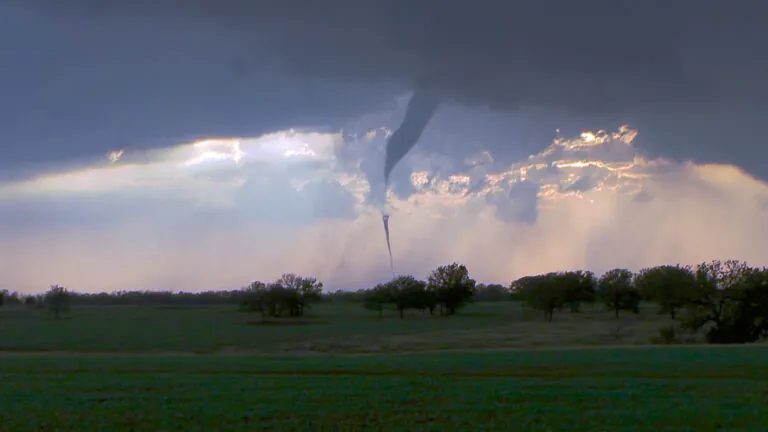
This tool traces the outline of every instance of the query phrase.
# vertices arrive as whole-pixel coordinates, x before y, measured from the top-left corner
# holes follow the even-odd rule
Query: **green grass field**
[[[23,309],[0,311],[0,349],[23,351],[132,352],[193,352],[197,353],[236,352],[265,353],[288,352],[363,353],[563,346],[648,344],[650,337],[658,334],[658,328],[672,323],[669,316],[654,314],[655,306],[649,304],[639,316],[625,314],[618,320],[596,305],[577,314],[566,312],[556,314],[554,322],[544,323],[541,313],[523,307],[515,302],[475,303],[461,311],[460,315],[446,318],[425,316],[418,312],[411,312],[402,321],[395,312],[388,312],[381,320],[376,313],[365,310],[359,304],[331,303],[315,305],[306,318],[298,320],[279,319],[263,325],[258,313],[241,312],[234,307],[180,308],[103,307],[75,308],[58,321],[52,319],[48,311]]]
[[[382,319],[354,304],[321,304],[305,319],[263,325],[258,314],[240,312],[233,308],[140,308],[124,307],[76,308],[56,322],[44,310],[0,310],[0,431],[52,430],[67,431],[179,431],[243,430],[248,431],[478,431],[549,430],[618,431],[665,430],[688,431],[765,431],[768,427],[768,346],[714,347],[693,344],[675,347],[648,346],[648,339],[671,320],[647,308],[638,316],[627,315],[618,320],[596,307],[578,314],[556,313],[554,323],[544,323],[541,315],[512,302],[474,304],[453,318],[425,317],[415,312],[402,321],[392,311]]]

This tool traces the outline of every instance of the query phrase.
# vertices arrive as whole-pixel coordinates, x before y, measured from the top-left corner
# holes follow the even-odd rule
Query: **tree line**
[[[250,310],[261,311],[273,317],[288,316],[302,316],[311,303],[323,300],[323,284],[313,277],[302,277],[289,272],[276,281],[267,283],[256,281],[241,289],[197,292],[169,291],[119,291],[111,293],[84,293],[76,292],[59,285],[52,285],[45,293],[27,295],[0,289],[0,306],[24,306],[34,308],[49,308],[56,318],[72,306],[200,306],[237,305]]]
[[[598,277],[587,271],[555,272],[516,279],[510,286],[510,291],[532,308],[542,311],[546,321],[552,321],[554,312],[568,308],[573,312],[578,312],[580,304],[600,302],[618,318],[621,310],[638,314],[640,301],[654,302],[658,307],[658,312],[670,315],[683,329],[693,331],[705,329],[707,340],[712,343],[738,343],[753,342],[768,336],[768,268],[751,267],[744,262],[736,260],[715,260],[694,266],[667,265],[645,268],[636,273],[626,269],[612,269]]]
[[[669,314],[685,330],[705,329],[707,340],[714,343],[752,342],[768,336],[768,268],[752,267],[739,260],[714,261],[693,266],[667,265],[645,268],[636,273],[620,268],[610,270],[598,277],[590,271],[562,271],[523,277],[513,281],[509,286],[477,284],[470,276],[466,266],[456,263],[438,267],[423,281],[409,275],[402,275],[371,288],[354,291],[323,292],[323,284],[314,277],[304,277],[289,273],[273,282],[253,282],[243,289],[194,293],[163,291],[120,291],[113,293],[76,293],[58,285],[41,294],[31,296],[0,290],[0,306],[12,304],[49,308],[56,317],[72,305],[197,306],[236,304],[247,310],[258,311],[265,317],[301,317],[315,302],[328,301],[356,302],[382,316],[385,309],[396,309],[402,319],[408,309],[448,316],[452,315],[472,301],[521,301],[530,307],[543,312],[545,321],[553,322],[555,312],[566,309],[577,314],[584,303],[600,303],[618,318],[621,311],[638,314],[641,301],[656,303],[659,313]]]
[[[242,298],[242,289],[198,292],[170,291],[124,291],[92,293],[81,293],[65,288],[69,304],[73,306],[201,306],[230,305],[237,304]],[[50,289],[43,293],[35,294],[24,294],[0,289],[0,307],[4,304],[8,306],[44,306]],[[59,287],[58,284],[51,287]]]
[[[504,285],[496,283],[489,284],[481,283],[476,283],[473,298],[473,302],[502,302],[520,300],[513,294],[511,294],[508,287]],[[323,297],[325,300],[338,302],[355,303],[364,303],[367,296],[369,295],[370,289],[359,289],[357,290],[340,290],[324,292]]]
[[[667,314],[685,330],[696,331],[704,329],[710,343],[739,343],[752,342],[768,337],[768,268],[752,267],[739,260],[715,260],[694,266],[667,265],[645,268],[636,273],[620,268],[610,270],[599,276],[585,270],[553,272],[519,278],[506,287],[498,285],[478,285],[470,278],[466,267],[455,263],[437,268],[425,282],[408,275],[399,276],[386,283],[355,292],[338,292],[334,294],[344,301],[360,302],[367,309],[378,312],[381,318],[385,308],[395,308],[402,319],[407,309],[419,310],[433,314],[438,307],[441,315],[452,315],[464,305],[477,300],[481,288],[486,299],[502,299],[523,301],[529,307],[543,312],[545,321],[552,322],[555,312],[566,309],[577,314],[584,303],[600,303],[618,319],[622,311],[639,314],[641,301],[656,303],[658,313]],[[666,328],[659,333],[669,333]]]

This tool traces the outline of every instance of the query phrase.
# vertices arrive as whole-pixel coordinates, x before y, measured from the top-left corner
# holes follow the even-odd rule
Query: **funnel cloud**
[[[423,90],[417,90],[410,99],[404,119],[399,128],[395,131],[387,142],[384,173],[385,179],[385,183],[388,184],[391,172],[399,161],[413,148],[421,136],[429,121],[433,116],[439,104],[439,100],[435,95]]]

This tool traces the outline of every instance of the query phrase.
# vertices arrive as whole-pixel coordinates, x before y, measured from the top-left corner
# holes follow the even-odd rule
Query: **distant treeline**
[[[477,283],[475,289],[475,293],[473,297],[474,302],[496,302],[521,300],[520,297],[509,291],[509,287],[499,284],[491,284]],[[366,299],[366,295],[370,292],[370,289],[360,289],[353,291],[340,290],[324,293],[322,298],[334,301],[356,303],[364,303]]]
[[[208,291],[202,292],[164,291],[120,291],[109,293],[82,293],[68,290],[68,303],[73,306],[209,306],[238,304],[243,297],[243,289],[235,290]],[[31,295],[26,295],[15,292],[5,291],[3,296],[5,305],[44,305],[46,293]]]
[[[247,296],[248,287],[240,289],[195,292],[173,291],[118,291],[110,293],[83,293],[70,291],[70,305],[75,306],[214,306],[240,305]],[[510,295],[508,288],[500,284],[478,284],[474,300],[478,302],[515,300],[514,296]],[[318,302],[337,302],[364,303],[367,288],[354,291],[339,290],[321,293]],[[24,294],[0,289],[0,295],[8,306],[21,306],[28,302],[30,305],[43,304],[45,294]]]
[[[44,294],[30,295],[0,291],[0,304],[50,308],[56,317],[70,306],[192,306],[237,305],[246,310],[259,311],[264,318],[301,317],[314,303],[325,301],[358,303],[382,317],[385,309],[396,309],[402,319],[408,309],[448,316],[456,314],[458,310],[469,303],[479,301],[521,301],[531,308],[542,311],[546,322],[553,321],[554,313],[565,309],[577,314],[582,304],[599,302],[618,319],[621,311],[638,314],[640,301],[657,303],[659,313],[669,314],[679,325],[679,329],[693,331],[704,329],[708,340],[715,343],[736,343],[751,342],[768,337],[768,268],[752,267],[743,262],[734,260],[722,261],[717,260],[693,266],[666,265],[643,269],[635,274],[626,268],[609,270],[599,277],[589,271],[565,271],[523,277],[511,282],[509,286],[477,284],[470,276],[466,266],[454,263],[436,268],[424,282],[406,274],[371,288],[351,292],[347,291],[323,292],[323,284],[314,278],[287,274],[273,282],[254,282],[243,289],[194,293],[163,291],[126,291],[92,294],[74,292],[55,284]],[[671,342],[677,338],[675,327],[661,330],[663,338]]]
[[[244,301],[253,300],[252,292],[255,288],[264,287],[274,287],[283,283],[285,277],[298,277],[294,275],[285,275],[275,282],[254,282],[244,288],[227,290],[213,290],[197,292],[173,291],[169,290],[157,291],[123,291],[92,293],[83,293],[71,290],[67,290],[69,296],[68,301],[71,306],[211,306],[242,305]],[[41,305],[45,303],[46,292],[35,294],[27,294],[5,290],[0,290],[0,306],[4,304],[9,306],[36,305]],[[473,301],[507,301],[514,300],[514,296],[510,295],[508,288],[500,284],[477,284]],[[360,289],[355,291],[338,290],[315,293],[315,301],[326,302],[334,301],[339,302],[363,303],[368,289]]]

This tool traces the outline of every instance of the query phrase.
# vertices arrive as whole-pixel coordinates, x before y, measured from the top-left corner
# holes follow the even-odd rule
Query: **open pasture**
[[[656,314],[656,305],[646,304],[639,315],[625,313],[618,319],[598,306],[586,306],[580,313],[556,312],[553,323],[545,323],[541,313],[527,308],[516,302],[484,302],[472,304],[451,317],[431,317],[418,312],[408,312],[404,320],[399,318],[396,311],[387,311],[382,318],[354,303],[335,302],[315,304],[305,318],[278,318],[263,323],[260,314],[240,311],[235,307],[170,308],[150,307],[75,307],[59,320],[54,320],[48,311],[35,309],[5,309],[0,312],[0,351],[140,352],[219,353],[378,353],[424,351],[648,344],[650,338],[657,336],[659,327],[673,324],[669,316]]]
[[[55,431],[120,430],[366,431],[615,430],[638,431],[659,429],[684,431],[765,430],[768,407],[768,346],[650,346],[649,340],[672,321],[667,315],[657,315],[655,305],[645,305],[639,315],[623,314],[619,319],[597,307],[587,307],[580,313],[560,312],[547,324],[540,313],[514,302],[474,303],[450,318],[412,312],[401,320],[396,311],[387,311],[382,318],[354,303],[333,302],[314,305],[307,317],[262,320],[260,313],[244,312],[234,307],[76,307],[56,321],[45,309],[6,308],[0,312],[0,431],[31,430]]]

